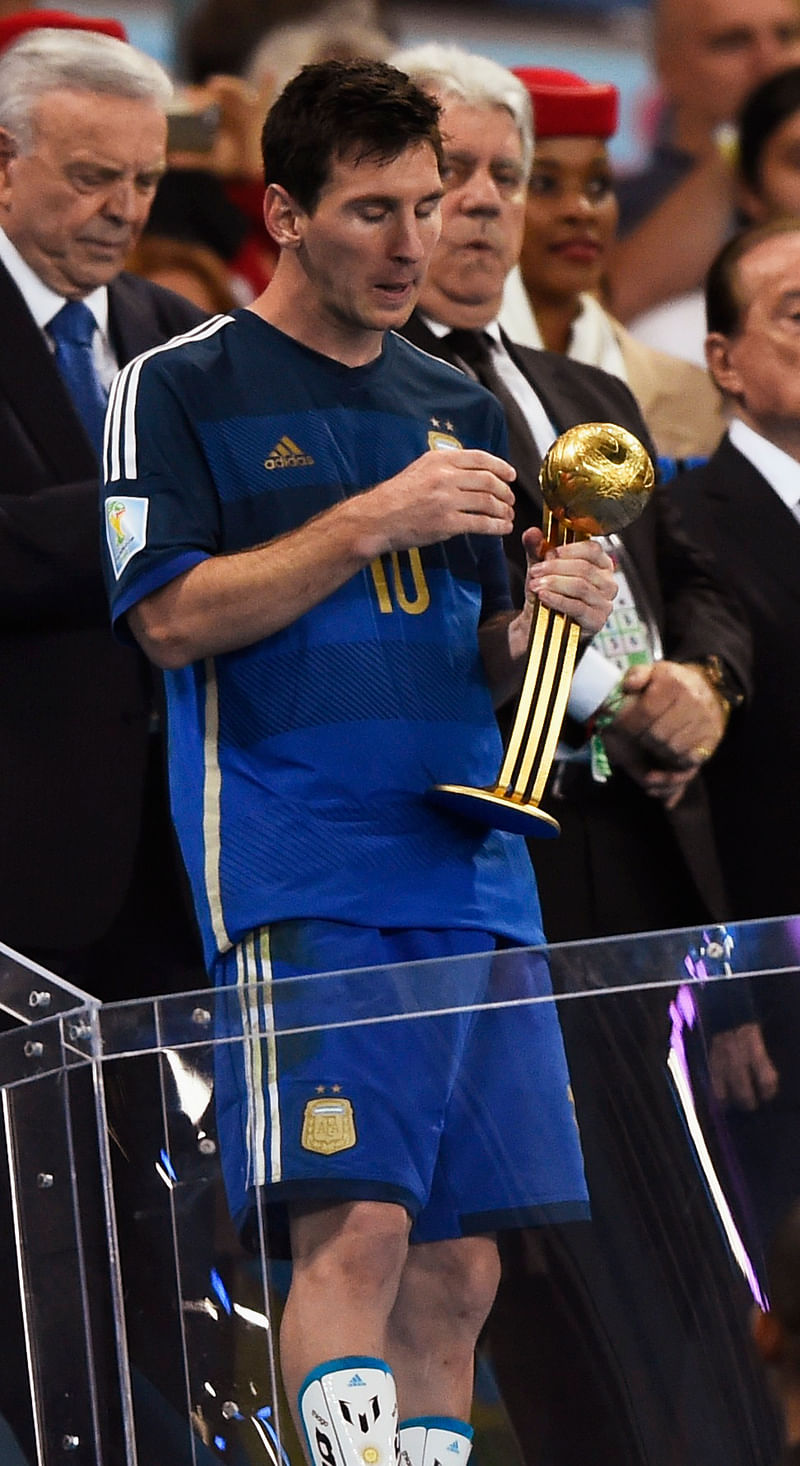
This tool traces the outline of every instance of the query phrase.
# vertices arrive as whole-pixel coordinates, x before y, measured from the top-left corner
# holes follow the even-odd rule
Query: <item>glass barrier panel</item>
[[[303,1454],[281,1379],[280,1327],[290,1288],[289,1336],[298,1337],[297,1292],[286,1256],[288,1208],[297,1237],[320,1198],[381,1200],[413,1214],[413,1263],[391,1317],[386,1351],[400,1360],[401,1413],[420,1413],[405,1338],[419,1338],[409,1299],[423,1261],[442,1254],[415,1246],[451,1236],[498,1237],[503,1270],[499,1293],[479,1342],[473,1417],[479,1466],[772,1466],[780,1448],[779,1420],[750,1336],[750,1311],[766,1300],[765,1248],[775,1220],[799,1194],[797,922],[795,918],[526,950],[511,949],[355,971],[270,980],[263,952],[237,987],[102,1007],[76,1029],[65,1016],[59,1063],[43,1048],[41,1071],[24,1071],[15,1034],[0,1034],[6,1124],[38,1431],[28,1461],[300,1466]],[[347,1307],[333,1304],[323,1267],[318,1309],[305,1316],[300,1339],[341,1340]],[[462,1285],[434,1269],[416,1295],[425,1318],[447,1318]],[[48,1031],[50,1019],[27,1028],[28,1041]]]
[[[12,1028],[18,1024],[26,1025],[43,1017],[66,1012],[85,1005],[96,1005],[96,1000],[69,983],[0,942],[0,1032]]]
[[[3,1302],[3,1367],[0,1373],[0,1459],[9,1466],[25,1461],[63,1460],[67,1442],[79,1432],[85,1441],[91,1435],[94,1416],[95,1349],[91,1336],[92,1309],[81,1210],[102,1218],[104,1198],[97,1163],[98,1146],[91,1069],[86,1066],[98,1004],[88,995],[0,943],[0,1098],[4,1136],[0,1157],[0,1292]],[[79,1151],[88,1152],[95,1183],[91,1195],[77,1191],[76,1160]],[[108,1272],[108,1252],[104,1227],[96,1240],[97,1266]],[[47,1453],[45,1419],[58,1435],[58,1450]],[[62,1352],[74,1333],[74,1344]]]

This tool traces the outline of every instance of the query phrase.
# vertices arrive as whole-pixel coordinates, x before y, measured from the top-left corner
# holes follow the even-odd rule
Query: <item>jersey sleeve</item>
[[[101,492],[103,562],[114,628],[124,638],[126,634],[121,619],[139,601],[219,551],[220,521],[217,493],[197,434],[174,376],[160,360],[139,357],[117,375],[110,394],[103,456],[104,482]]]

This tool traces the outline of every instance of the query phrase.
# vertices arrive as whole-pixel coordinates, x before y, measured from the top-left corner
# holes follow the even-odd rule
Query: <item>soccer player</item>
[[[605,622],[615,591],[610,562],[597,543],[570,546],[539,562],[540,531],[529,531],[528,605],[511,612],[500,538],[513,526],[513,479],[500,407],[482,388],[394,335],[413,307],[440,227],[438,104],[384,63],[324,63],[304,68],[279,97],[264,125],[265,222],[281,253],[272,283],[252,307],[216,318],[118,375],[107,418],[105,513],[113,614],[166,672],[174,811],[214,980],[231,994],[231,1011],[257,1015],[267,1034],[285,977],[441,957],[465,960],[463,1002],[472,1002],[497,948],[529,974],[527,992],[547,991],[543,959],[513,951],[543,941],[536,890],[523,841],[438,811],[425,795],[435,782],[492,783],[501,755],[491,698],[510,695],[523,669],[534,595],[593,633]],[[316,1466],[379,1466],[394,1460],[400,1395],[402,1447],[417,1466],[448,1448],[464,1462],[469,1449],[473,1349],[497,1287],[496,1225],[584,1214],[586,1192],[557,1019],[550,1004],[318,1032],[312,1042],[280,1037],[265,1044],[259,1083],[237,1044],[221,1045],[216,1099],[231,1210],[244,1226],[261,1185],[271,1216],[287,1209],[294,1273],[281,1329],[281,1367]],[[304,984],[306,1024],[330,984]],[[324,1114],[338,1116],[331,1146]]]

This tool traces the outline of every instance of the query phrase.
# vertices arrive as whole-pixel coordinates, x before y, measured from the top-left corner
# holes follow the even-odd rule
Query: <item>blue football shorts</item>
[[[221,1156],[231,1213],[243,1232],[249,1231],[257,1188],[263,1188],[272,1240],[286,1235],[286,1205],[371,1200],[400,1203],[412,1218],[411,1241],[432,1241],[589,1216],[578,1132],[555,1002],[529,1001],[552,993],[544,955],[474,930],[378,930],[319,920],[289,920],[261,928],[220,960],[216,1055],[216,1107]]]

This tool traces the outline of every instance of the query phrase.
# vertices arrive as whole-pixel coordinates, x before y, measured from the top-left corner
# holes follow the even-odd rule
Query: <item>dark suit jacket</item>
[[[123,899],[129,881],[140,824],[153,682],[142,656],[113,642],[100,568],[98,463],[41,334],[8,273],[0,267],[0,686],[0,821],[0,941],[19,948],[77,948],[89,944],[108,928]],[[109,288],[110,332],[120,363],[200,322],[202,314],[181,298],[134,276],[122,275]]]
[[[754,640],[753,696],[747,709],[735,718],[723,744],[708,766],[707,778],[722,860],[738,918],[761,917],[795,913],[800,910],[800,846],[797,813],[800,803],[800,669],[797,662],[800,637],[800,524],[762,476],[726,437],[707,464],[674,480],[674,495],[692,531],[708,545],[748,612]]]
[[[667,486],[657,486],[650,503],[638,520],[620,535],[647,593],[662,639],[665,657],[680,662],[697,661],[713,653],[720,656],[744,692],[749,688],[750,664],[749,637],[740,611],[716,579],[711,562],[685,532]],[[633,432],[653,451],[639,408],[625,383],[594,367],[574,362],[562,355],[519,346],[503,338],[509,354],[536,391],[558,434],[583,421],[613,421]],[[708,910],[717,920],[725,913],[727,904],[717,862],[702,777],[694,779],[676,809],[667,813],[688,870]],[[521,562],[520,534],[531,524],[541,525],[542,502],[538,490],[533,497],[517,496],[514,534],[507,546],[510,560]],[[443,359],[458,362],[415,314],[403,332],[414,344]]]

